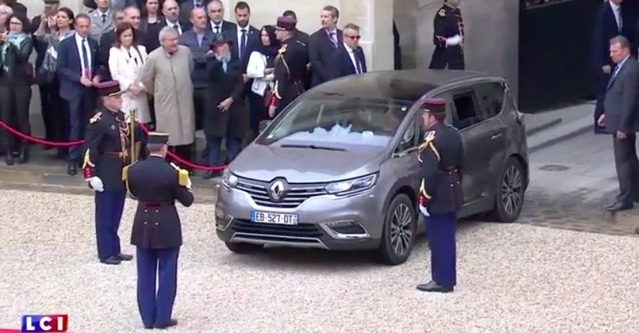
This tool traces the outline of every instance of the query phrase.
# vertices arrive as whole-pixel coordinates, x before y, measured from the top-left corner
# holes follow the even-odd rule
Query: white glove
[[[186,185],[186,188],[190,190],[192,189],[192,182],[190,178],[189,177]]]
[[[86,179],[93,190],[99,192],[103,192],[104,190],[104,185],[102,181],[99,177],[91,177],[87,179]]]
[[[419,209],[422,214],[427,217],[431,216],[430,215],[430,214],[425,206],[419,205]]]
[[[462,42],[462,38],[459,34],[457,35],[456,35],[447,39],[446,40],[446,46],[454,46],[458,45]]]

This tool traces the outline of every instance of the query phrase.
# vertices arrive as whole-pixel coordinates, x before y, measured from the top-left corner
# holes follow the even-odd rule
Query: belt
[[[116,157],[120,158],[125,157],[125,153],[124,153],[120,151],[114,152],[116,151],[104,152],[102,154],[103,156]]]
[[[174,204],[174,202],[139,202],[140,205],[142,205],[147,208],[156,208],[160,207],[173,206]]]

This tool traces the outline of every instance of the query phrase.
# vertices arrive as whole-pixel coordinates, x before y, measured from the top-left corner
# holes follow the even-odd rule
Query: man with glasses
[[[343,42],[332,56],[330,63],[333,67],[330,67],[332,71],[331,78],[337,78],[354,74],[359,74],[366,73],[367,71],[365,56],[362,49],[359,45],[359,41],[361,38],[360,27],[354,24],[350,23],[343,28]]]

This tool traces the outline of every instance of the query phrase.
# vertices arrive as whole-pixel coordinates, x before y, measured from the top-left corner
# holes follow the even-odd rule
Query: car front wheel
[[[510,223],[516,221],[520,214],[523,207],[525,192],[525,174],[523,166],[520,161],[514,157],[510,157],[507,162],[499,180],[498,186],[495,197],[495,206],[491,214],[492,219],[498,222]]]
[[[229,250],[237,254],[247,254],[254,253],[263,249],[264,247],[265,246],[259,244],[241,243],[225,242],[226,245]]]
[[[391,265],[398,265],[404,263],[409,257],[413,247],[416,234],[416,216],[413,204],[407,195],[399,194],[393,198],[386,212],[384,220],[384,225],[381,244],[378,250],[378,257],[384,264]]]

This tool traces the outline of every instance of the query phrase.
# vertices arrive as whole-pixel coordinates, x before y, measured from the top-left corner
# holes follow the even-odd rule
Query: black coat
[[[233,60],[228,64],[227,73],[224,72],[222,62],[218,61],[215,57],[211,57],[208,61],[206,70],[208,75],[208,100],[204,116],[204,131],[207,136],[229,137],[236,138],[243,138],[248,130],[248,114],[242,98],[245,86],[242,79],[242,69],[239,61]],[[217,105],[229,97],[233,97],[234,102],[228,111],[223,112],[218,109]]]
[[[134,219],[131,238],[131,244],[146,249],[160,249],[175,248],[182,245],[181,222],[175,204],[176,200],[188,208],[193,203],[194,199],[193,195],[183,182],[188,178],[188,174],[161,158],[153,155],[144,160],[140,161],[130,166],[125,173],[128,191],[138,200],[138,205]]]

